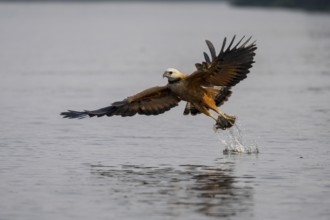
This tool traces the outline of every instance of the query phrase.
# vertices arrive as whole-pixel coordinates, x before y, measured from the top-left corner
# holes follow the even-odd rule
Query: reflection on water
[[[174,168],[169,165],[163,165],[159,167],[148,167],[136,165],[123,165],[120,167],[111,167],[100,165],[91,165],[93,174],[108,178],[118,183],[111,185],[113,193],[112,196],[117,197],[121,197],[125,196],[128,198],[135,197],[136,202],[148,204],[154,206],[160,205],[164,202],[171,210],[161,214],[174,215],[183,210],[191,210],[206,216],[225,217],[247,212],[251,211],[253,204],[253,188],[244,186],[244,183],[249,183],[253,182],[254,176],[234,177],[231,163],[228,169],[220,168],[217,166],[193,165],[180,165],[178,168]]]

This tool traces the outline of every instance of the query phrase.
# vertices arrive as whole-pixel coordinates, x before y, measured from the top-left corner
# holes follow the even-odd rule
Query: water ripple
[[[176,212],[179,210],[191,210],[206,216],[225,217],[247,212],[252,209],[253,191],[252,187],[241,186],[236,183],[249,182],[253,181],[254,176],[248,176],[236,177],[232,175],[232,170],[224,169],[214,166],[184,164],[175,168],[167,166],[151,167],[136,165],[123,165],[117,168],[100,165],[91,165],[93,174],[108,178],[117,183],[110,185],[115,187],[111,190],[116,194],[116,198],[128,197],[140,203],[144,203],[156,207],[162,204],[170,208],[175,207]],[[163,210],[170,210],[166,208]],[[165,214],[172,214],[166,212]]]

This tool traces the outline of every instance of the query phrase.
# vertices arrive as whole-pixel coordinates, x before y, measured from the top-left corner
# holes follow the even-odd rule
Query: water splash
[[[239,153],[256,154],[260,152],[256,143],[249,143],[247,144],[243,143],[243,137],[241,129],[239,128],[237,124],[234,125],[234,126],[224,131],[219,129],[215,131],[220,141],[225,147],[223,151],[224,154],[232,154]]]

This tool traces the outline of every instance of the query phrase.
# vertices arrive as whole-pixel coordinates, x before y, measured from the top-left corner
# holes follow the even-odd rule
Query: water
[[[57,3],[0,3],[0,101],[0,216],[0,220],[25,219],[260,219],[330,219],[330,152],[329,147],[330,97],[330,15],[295,11],[251,8],[241,9],[215,3],[77,3],[73,4]],[[79,120],[64,120],[58,114],[68,109],[95,109],[124,98],[150,86],[166,84],[161,75],[170,66],[188,73],[194,70],[193,63],[203,60],[202,51],[206,50],[205,39],[212,40],[218,49],[224,36],[254,35],[258,46],[255,64],[249,77],[235,87],[229,101],[221,108],[225,113],[237,115],[244,143],[259,147],[259,154],[223,154],[224,146],[212,129],[214,121],[204,116],[182,116],[184,104],[158,117],[141,116],[130,118],[98,118]],[[231,137],[227,130],[223,137]]]
[[[258,145],[256,141],[257,140],[250,140],[247,143],[245,139],[243,142],[243,134],[237,123],[232,127],[228,129],[227,128],[227,132],[216,129],[215,131],[218,135],[218,139],[224,146],[223,154],[228,154],[235,153],[233,154],[240,153],[244,153],[251,154],[253,153],[258,154],[259,152]]]

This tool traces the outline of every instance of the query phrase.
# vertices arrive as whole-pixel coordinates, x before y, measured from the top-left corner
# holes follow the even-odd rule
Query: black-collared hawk
[[[223,129],[230,128],[235,122],[236,116],[221,113],[218,107],[222,105],[229,97],[232,93],[231,88],[248,76],[249,70],[254,62],[255,51],[257,48],[255,42],[249,44],[251,37],[243,42],[244,37],[235,44],[235,35],[226,48],[226,37],[223,41],[219,54],[217,54],[213,44],[206,39],[206,43],[210,51],[210,56],[204,52],[205,62],[195,64],[196,70],[190,75],[182,73],[178,70],[173,68],[168,68],[162,76],[168,78],[168,85],[153,87],[145,90],[135,95],[128,97],[121,101],[114,102],[110,106],[91,111],[75,111],[69,110],[60,114],[65,118],[76,118],[81,119],[88,116],[91,117],[111,116],[118,115],[124,117],[138,114],[145,115],[157,115],[165,112],[178,105],[181,100],[186,102],[186,106],[184,111],[184,115],[194,115],[202,113],[212,118],[216,121],[215,128],[219,128]],[[209,110],[213,110],[219,117],[214,117]]]

